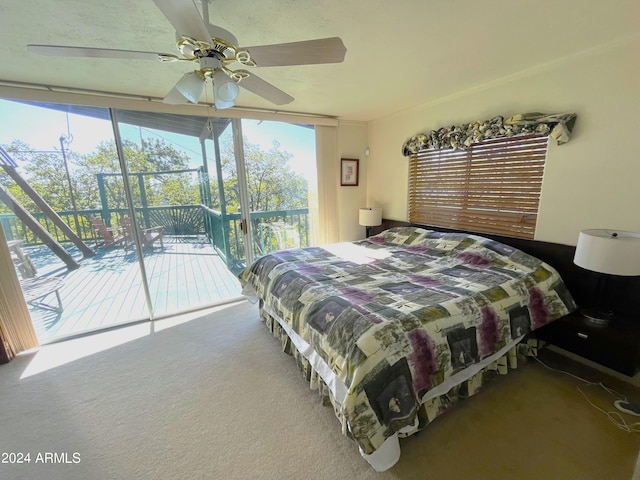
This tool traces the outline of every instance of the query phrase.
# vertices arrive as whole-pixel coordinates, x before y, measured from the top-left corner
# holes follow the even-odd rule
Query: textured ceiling
[[[585,1],[581,0],[395,0],[272,0],[266,1],[210,0],[207,6],[211,23],[231,31],[238,39],[240,47],[279,43],[337,36],[341,37],[347,49],[345,60],[342,64],[286,67],[263,67],[254,70],[258,75],[294,97],[293,103],[278,108],[244,89],[238,98],[236,105],[271,110],[331,115],[348,120],[368,121],[444,97],[638,33],[640,13],[640,2],[636,0]],[[186,61],[166,64],[151,61],[44,57],[26,51],[28,43],[97,47],[176,53],[174,29],[151,0],[27,0],[0,2],[0,82],[21,82],[163,98],[182,74],[193,69]]]

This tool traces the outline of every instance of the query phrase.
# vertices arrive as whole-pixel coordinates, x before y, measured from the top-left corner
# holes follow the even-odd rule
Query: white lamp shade
[[[213,76],[214,94],[214,103],[218,109],[228,108],[234,105],[234,102],[239,93],[239,86],[222,71],[218,70]]]
[[[189,102],[184,95],[174,86],[166,96],[163,100],[163,103],[174,105],[186,104]]]
[[[382,224],[382,208],[360,208],[359,213],[359,224],[363,226],[377,226]]]
[[[606,274],[625,276],[640,276],[640,233],[602,229],[589,229],[580,232],[573,263],[588,270]]]
[[[226,102],[219,99],[217,96],[214,100],[214,104],[217,110],[221,110],[233,107],[236,103],[232,101],[230,102]]]
[[[190,103],[198,103],[201,96],[204,90],[205,82],[197,72],[193,71],[185,74],[178,82],[175,87]]]

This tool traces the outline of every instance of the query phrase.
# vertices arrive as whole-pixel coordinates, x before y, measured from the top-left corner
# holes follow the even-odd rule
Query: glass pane
[[[241,208],[239,196],[237,173],[234,153],[233,132],[232,125],[229,119],[225,119],[224,123],[220,120],[212,131],[206,143],[212,145],[214,154],[209,157],[208,169],[211,198],[211,208],[208,212],[207,218],[210,223],[211,238],[212,242],[225,258],[229,269],[236,275],[245,267],[245,244],[241,221]]]
[[[317,198],[317,175],[315,151],[315,132],[313,126],[288,124],[283,122],[243,120],[242,125],[244,141],[245,164],[253,232],[253,245],[254,258],[282,249],[305,247],[314,244],[310,214]]]
[[[224,128],[229,120],[210,120],[205,117],[185,116],[159,113],[124,111],[116,112],[136,215],[135,222],[128,218],[123,219],[126,233],[133,241],[137,227],[154,315],[161,316],[220,303],[240,297],[240,286],[236,277],[228,267],[226,258],[217,247],[215,239],[223,237],[221,217],[211,208],[213,195],[208,172],[211,165],[209,158],[215,159],[215,145],[210,136],[210,130]]]
[[[0,169],[0,183],[19,205],[10,207],[6,201],[0,202],[0,219],[15,256],[16,273],[21,281],[37,333],[41,342],[148,318],[145,296],[140,293],[141,274],[134,251],[125,250],[118,220],[127,207],[109,112],[102,108],[0,100],[0,144],[3,148],[4,168]],[[54,279],[61,279],[62,283],[57,289]],[[30,224],[29,215],[35,219],[35,224]],[[25,257],[34,266],[30,269]]]
[[[142,273],[139,265],[130,215],[108,109],[101,108],[0,100],[0,144],[6,152],[1,158],[7,168],[0,169],[0,184],[22,204],[39,226],[31,227],[4,201],[0,203],[0,219],[15,256],[16,272],[22,280],[29,279],[30,261],[37,278],[60,277],[64,283],[44,296],[30,303],[30,310],[41,342],[149,318]],[[235,276],[246,264],[231,120],[125,111],[117,111],[122,140],[139,237],[155,317],[212,305],[240,297],[240,286]],[[315,136],[312,128],[275,122],[243,121],[245,159],[253,233],[252,248],[255,257],[280,249],[313,244],[312,220],[315,197]],[[54,212],[47,212],[25,192],[30,186]],[[13,168],[27,184],[23,189],[9,173]],[[57,308],[57,291],[61,304]]]

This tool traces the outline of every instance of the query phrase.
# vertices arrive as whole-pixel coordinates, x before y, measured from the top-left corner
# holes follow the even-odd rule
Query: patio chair
[[[107,227],[100,218],[94,217],[91,220],[92,227],[94,234],[97,234],[102,238],[102,242],[97,235],[95,237],[95,247],[104,246],[105,249],[113,247],[124,242],[126,238],[119,227]]]
[[[22,240],[11,240],[7,242],[12,260],[16,269],[20,274],[23,279],[32,278],[38,273],[32,261],[30,255],[22,250],[21,246]]]
[[[36,277],[25,279],[19,281],[25,300],[28,305],[55,312],[59,314],[63,311],[62,301],[60,295],[59,290],[64,284],[64,279],[56,276],[42,277]],[[57,306],[42,301],[51,294],[55,294],[57,301]]]
[[[144,248],[152,248],[155,242],[159,241],[161,249],[163,245],[164,226],[161,226],[144,229],[138,227],[138,233]],[[132,245],[135,239],[133,223],[127,215],[122,218],[122,225],[125,230],[125,237],[127,237],[125,244],[125,249]]]

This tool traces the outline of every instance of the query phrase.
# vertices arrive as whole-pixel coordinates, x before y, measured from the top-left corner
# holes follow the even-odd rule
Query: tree
[[[199,203],[198,189],[188,174],[161,174],[157,172],[167,172],[189,168],[189,158],[161,140],[143,141],[141,145],[123,139],[123,150],[129,173],[156,172],[151,175],[144,175],[144,187],[149,205],[178,205],[188,203]],[[82,158],[78,165],[81,178],[82,190],[88,204],[85,208],[99,208],[101,204],[98,189],[97,174],[113,173],[118,175],[104,177],[109,208],[126,208],[126,198],[115,143],[110,141],[99,144],[97,151]],[[140,187],[136,177],[132,175],[130,179],[135,205],[140,206]]]
[[[45,152],[39,152],[33,149],[27,144],[19,140],[15,140],[9,145],[4,147],[16,162],[18,166],[18,173],[25,177],[34,190],[40,194],[54,210],[59,211],[68,209],[70,204],[67,179],[64,166],[64,159],[61,153],[55,151]],[[28,211],[40,211],[35,204],[9,176],[2,170],[0,176],[0,182]],[[4,213],[9,211],[4,205],[0,205]]]
[[[308,207],[308,185],[306,179],[292,170],[289,164],[292,154],[281,149],[278,142],[274,141],[272,147],[266,151],[261,149],[259,145],[251,143],[245,136],[243,141],[249,202],[249,209],[253,212],[258,212],[304,208]],[[232,139],[230,135],[222,137],[222,145],[221,149],[224,190],[227,213],[237,213],[240,209],[238,183]],[[211,181],[214,192],[217,181],[214,177]],[[213,195],[219,208],[219,200],[215,192]]]
[[[189,158],[162,140],[143,141],[139,144],[124,139],[123,146],[135,207],[141,206],[141,188],[143,189],[149,206],[200,204],[199,186],[191,173],[165,173],[178,170],[188,170]],[[270,150],[262,150],[259,145],[251,143],[245,137],[244,142],[245,162],[248,184],[249,209],[253,212],[265,212],[307,208],[308,187],[306,179],[292,170],[289,163],[293,155],[283,150],[275,140]],[[93,153],[81,156],[71,150],[65,152],[72,180],[77,209],[86,218],[103,207],[99,189],[98,174],[104,181],[107,206],[111,210],[125,209],[127,205],[116,147],[114,141],[102,141]],[[37,152],[21,141],[15,141],[7,148],[19,163],[27,179],[34,189],[58,212],[71,211],[69,188],[62,153],[56,149],[49,152]],[[236,213],[240,211],[239,192],[232,138],[230,134],[222,138],[222,177],[227,213]],[[38,212],[37,208],[12,180],[5,175],[0,175],[0,180],[31,212]],[[260,215],[255,218],[256,224],[282,221],[282,215]],[[214,202],[220,207],[216,177],[210,180]],[[296,225],[299,232],[306,226]],[[139,177],[135,173],[150,173]]]
[[[115,141],[102,141],[93,153],[86,155],[79,155],[71,150],[65,152],[78,210],[95,210],[102,207],[97,178],[97,174],[116,174],[104,177],[108,205],[110,209],[126,208],[126,200]],[[72,210],[63,154],[56,149],[49,152],[38,152],[22,141],[14,140],[6,149],[20,167],[19,171],[34,189],[57,212]],[[124,139],[123,149],[129,173],[186,170],[190,166],[188,157],[161,140],[143,141],[141,146]],[[199,188],[189,174],[156,174],[143,176],[148,205],[174,205],[199,203]],[[0,182],[28,211],[39,212],[37,206],[4,171],[0,169]],[[130,180],[136,206],[140,206],[140,185],[133,175]],[[0,203],[0,212],[9,213],[9,209]]]
[[[293,155],[281,149],[279,143],[275,140],[269,150],[262,150],[259,145],[251,143],[245,136],[243,140],[244,160],[247,182],[249,209],[252,213],[295,209],[308,207],[308,184],[305,178],[292,170],[289,163]],[[263,214],[256,216],[252,215],[254,247],[258,255],[285,247],[279,243],[283,236],[277,234],[275,228],[282,229],[285,223],[294,229],[296,235],[306,239],[308,225],[300,221],[300,217],[284,219],[284,215]],[[227,214],[240,213],[239,189],[232,136],[225,134],[221,139],[221,160],[223,187]],[[231,255],[241,259],[245,255],[238,249],[242,242],[237,238],[240,234],[237,229],[231,227],[228,231]],[[217,178],[211,178],[213,205],[220,208],[220,201],[217,194]]]

